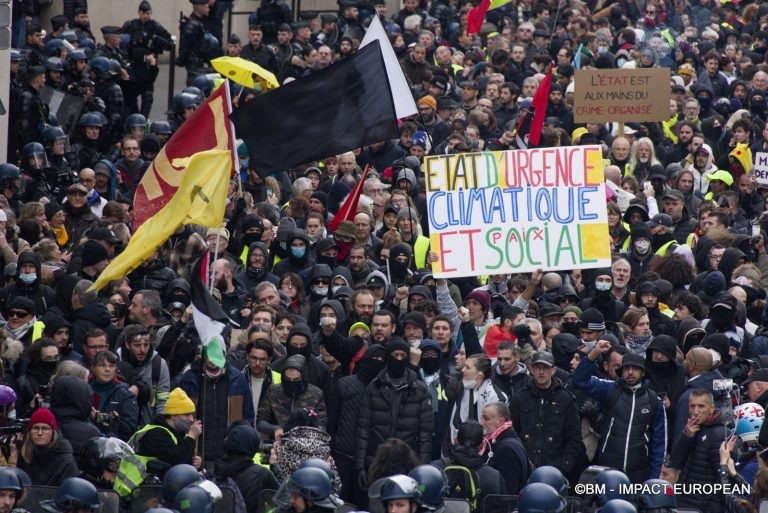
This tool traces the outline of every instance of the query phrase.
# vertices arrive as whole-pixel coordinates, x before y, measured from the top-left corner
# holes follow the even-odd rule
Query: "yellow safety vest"
[[[145,456],[136,454],[123,456],[120,463],[114,485],[114,489],[121,497],[125,497],[129,496],[133,489],[141,485],[148,475],[147,470],[147,464],[151,461],[157,460],[157,457]],[[154,429],[163,429],[169,434],[174,444],[178,446],[178,441],[176,435],[168,428],[164,426],[152,424],[148,424],[138,431],[129,439],[128,444],[135,450],[142,437],[148,432]]]
[[[676,244],[677,244],[676,240],[673,240],[666,243],[659,248],[655,253],[656,255],[661,256],[665,256],[671,245]]]
[[[41,320],[37,320],[33,325],[32,339],[32,343],[34,343],[42,337],[43,332],[45,328],[45,324]]]
[[[417,269],[424,269],[426,266],[427,254],[429,250],[430,241],[428,237],[422,236],[418,236],[414,244],[414,261],[416,265]]]

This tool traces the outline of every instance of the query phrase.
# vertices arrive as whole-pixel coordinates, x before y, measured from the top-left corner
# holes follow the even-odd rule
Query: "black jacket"
[[[100,430],[90,421],[93,392],[86,382],[79,378],[72,376],[63,376],[58,378],[51,391],[51,409],[56,418],[61,432],[71,444],[72,450],[79,467],[85,469],[85,464],[90,458],[85,455],[85,449],[90,438],[103,436]]]
[[[386,374],[386,368],[367,386],[367,393],[363,399],[358,423],[355,465],[357,470],[364,471],[369,467],[378,446],[388,438],[398,438],[410,446],[416,452],[420,461],[426,463],[430,458],[434,422],[430,394],[426,384],[418,380],[415,372],[408,370],[405,388],[395,389]]]
[[[479,454],[477,448],[470,448],[462,446],[458,446],[454,450],[451,458],[441,458],[430,463],[437,468],[443,469],[447,466],[457,465],[466,467],[474,471],[477,476],[479,489],[478,496],[478,504],[483,505],[485,496],[499,494],[505,494],[506,484],[503,477],[499,471],[485,463],[485,458]]]
[[[335,385],[327,403],[328,411],[328,433],[332,436],[331,449],[336,453],[340,453],[347,456],[351,461],[354,457],[359,414],[361,409],[367,386],[357,375],[342,377]]]
[[[72,312],[68,318],[72,325],[70,340],[74,351],[83,354],[82,347],[85,341],[85,336],[88,331],[93,328],[99,328],[103,330],[107,333],[108,340],[110,347],[115,347],[116,336],[114,327],[111,321],[111,315],[103,302],[94,302]]]
[[[217,478],[231,477],[235,482],[246,504],[248,513],[258,511],[258,507],[261,502],[260,495],[263,490],[277,490],[279,485],[273,473],[266,467],[254,463],[252,457],[240,454],[227,454],[215,463],[215,473]]]
[[[503,391],[507,396],[510,399],[517,393],[525,387],[529,380],[529,376],[527,369],[523,363],[518,363],[518,370],[514,376],[503,375],[499,373],[498,364],[497,362],[493,367],[492,381],[495,386]]]
[[[528,456],[535,467],[546,465],[557,467],[565,475],[570,475],[578,462],[582,460],[585,449],[581,439],[581,426],[577,403],[572,394],[565,390],[559,379],[553,378],[552,385],[546,390],[542,390],[530,382],[510,400],[511,420],[526,449]]]
[[[701,429],[692,437],[681,435],[671,454],[671,463],[673,467],[681,471],[678,481],[681,484],[692,484],[715,483],[719,482],[719,447],[726,437],[726,429],[722,422],[713,422],[710,424],[701,426]],[[724,510],[723,494],[694,494],[689,492],[678,497],[678,503],[680,507],[695,508],[705,513],[719,513]]]
[[[139,441],[138,446],[135,450],[138,455],[154,457],[162,461],[168,468],[178,464],[192,464],[196,446],[196,441],[188,436],[184,433],[180,433],[165,423],[163,419],[155,419],[157,420],[152,424],[165,427],[166,429],[157,428],[147,431]],[[167,429],[174,433],[176,438],[176,444],[166,430]]]
[[[506,493],[513,495],[517,495],[526,484],[529,476],[528,458],[524,447],[520,439],[511,427],[501,434],[496,440],[492,442],[489,451],[486,455],[488,459],[487,463],[498,471],[501,475],[506,485]]]
[[[27,462],[23,457],[19,457],[17,466],[28,473],[33,485],[52,486],[59,486],[65,479],[79,476],[79,471],[72,453],[72,447],[70,443],[61,433],[57,433],[55,441],[50,446],[44,447],[33,447],[32,452],[32,462]]]

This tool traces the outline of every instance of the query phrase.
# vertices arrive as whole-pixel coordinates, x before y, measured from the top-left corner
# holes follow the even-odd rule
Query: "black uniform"
[[[180,25],[180,31],[181,35],[179,49],[179,56],[177,60],[177,65],[187,68],[187,85],[190,85],[193,79],[201,74],[205,74],[211,71],[209,61],[217,56],[220,50],[213,42],[210,37],[206,37],[206,27],[203,19],[192,13],[190,16],[182,18]]]
[[[146,57],[151,54],[159,55],[165,50],[173,50],[173,44],[170,33],[160,24],[153,19],[143,24],[138,18],[125,23],[122,28],[122,33],[130,37],[126,50],[127,56],[131,64],[131,81],[133,85],[134,95],[127,100],[128,108],[131,113],[139,112],[148,118],[153,102],[154,86],[159,70],[158,65],[150,66],[146,61]],[[137,108],[139,95],[141,99],[141,109]]]
[[[38,141],[41,140],[41,132],[44,125],[48,118],[49,108],[47,104],[40,98],[39,91],[27,83],[23,89],[20,101],[20,108],[18,122],[18,126],[20,133],[22,142]]]

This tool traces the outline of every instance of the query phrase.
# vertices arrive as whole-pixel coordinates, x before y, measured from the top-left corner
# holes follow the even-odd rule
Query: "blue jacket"
[[[230,401],[230,409],[229,416],[230,423],[239,420],[244,420],[253,425],[255,417],[251,393],[246,376],[234,367],[228,364],[226,368],[226,376],[228,376],[229,382],[228,394]],[[184,373],[179,381],[178,386],[183,389],[196,404],[199,396],[199,388],[202,377],[202,373],[200,369],[193,368]],[[232,411],[232,407],[236,406],[238,403],[242,403],[241,411]]]
[[[584,357],[572,375],[572,381],[577,390],[581,391],[590,396],[597,401],[605,414],[610,413],[605,410],[614,391],[617,386],[627,387],[622,380],[618,382],[600,379],[593,375],[597,370],[595,363]],[[666,416],[662,401],[657,398],[658,406],[656,414],[651,425],[651,437],[647,447],[649,463],[648,475],[642,479],[658,478],[666,451],[667,431]],[[646,388],[644,384],[637,392],[643,392]],[[601,448],[605,446],[601,437]],[[614,406],[619,405],[621,401],[617,401]],[[607,433],[602,433],[604,439]],[[630,415],[630,419],[634,418]]]

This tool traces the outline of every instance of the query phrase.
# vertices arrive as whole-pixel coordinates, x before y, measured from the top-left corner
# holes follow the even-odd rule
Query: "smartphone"
[[[751,232],[752,237],[759,237],[761,234],[761,226],[758,224],[753,224],[751,228],[752,232],[752,234]]]
[[[266,187],[267,197],[272,197],[273,195],[273,191],[271,187]]]

